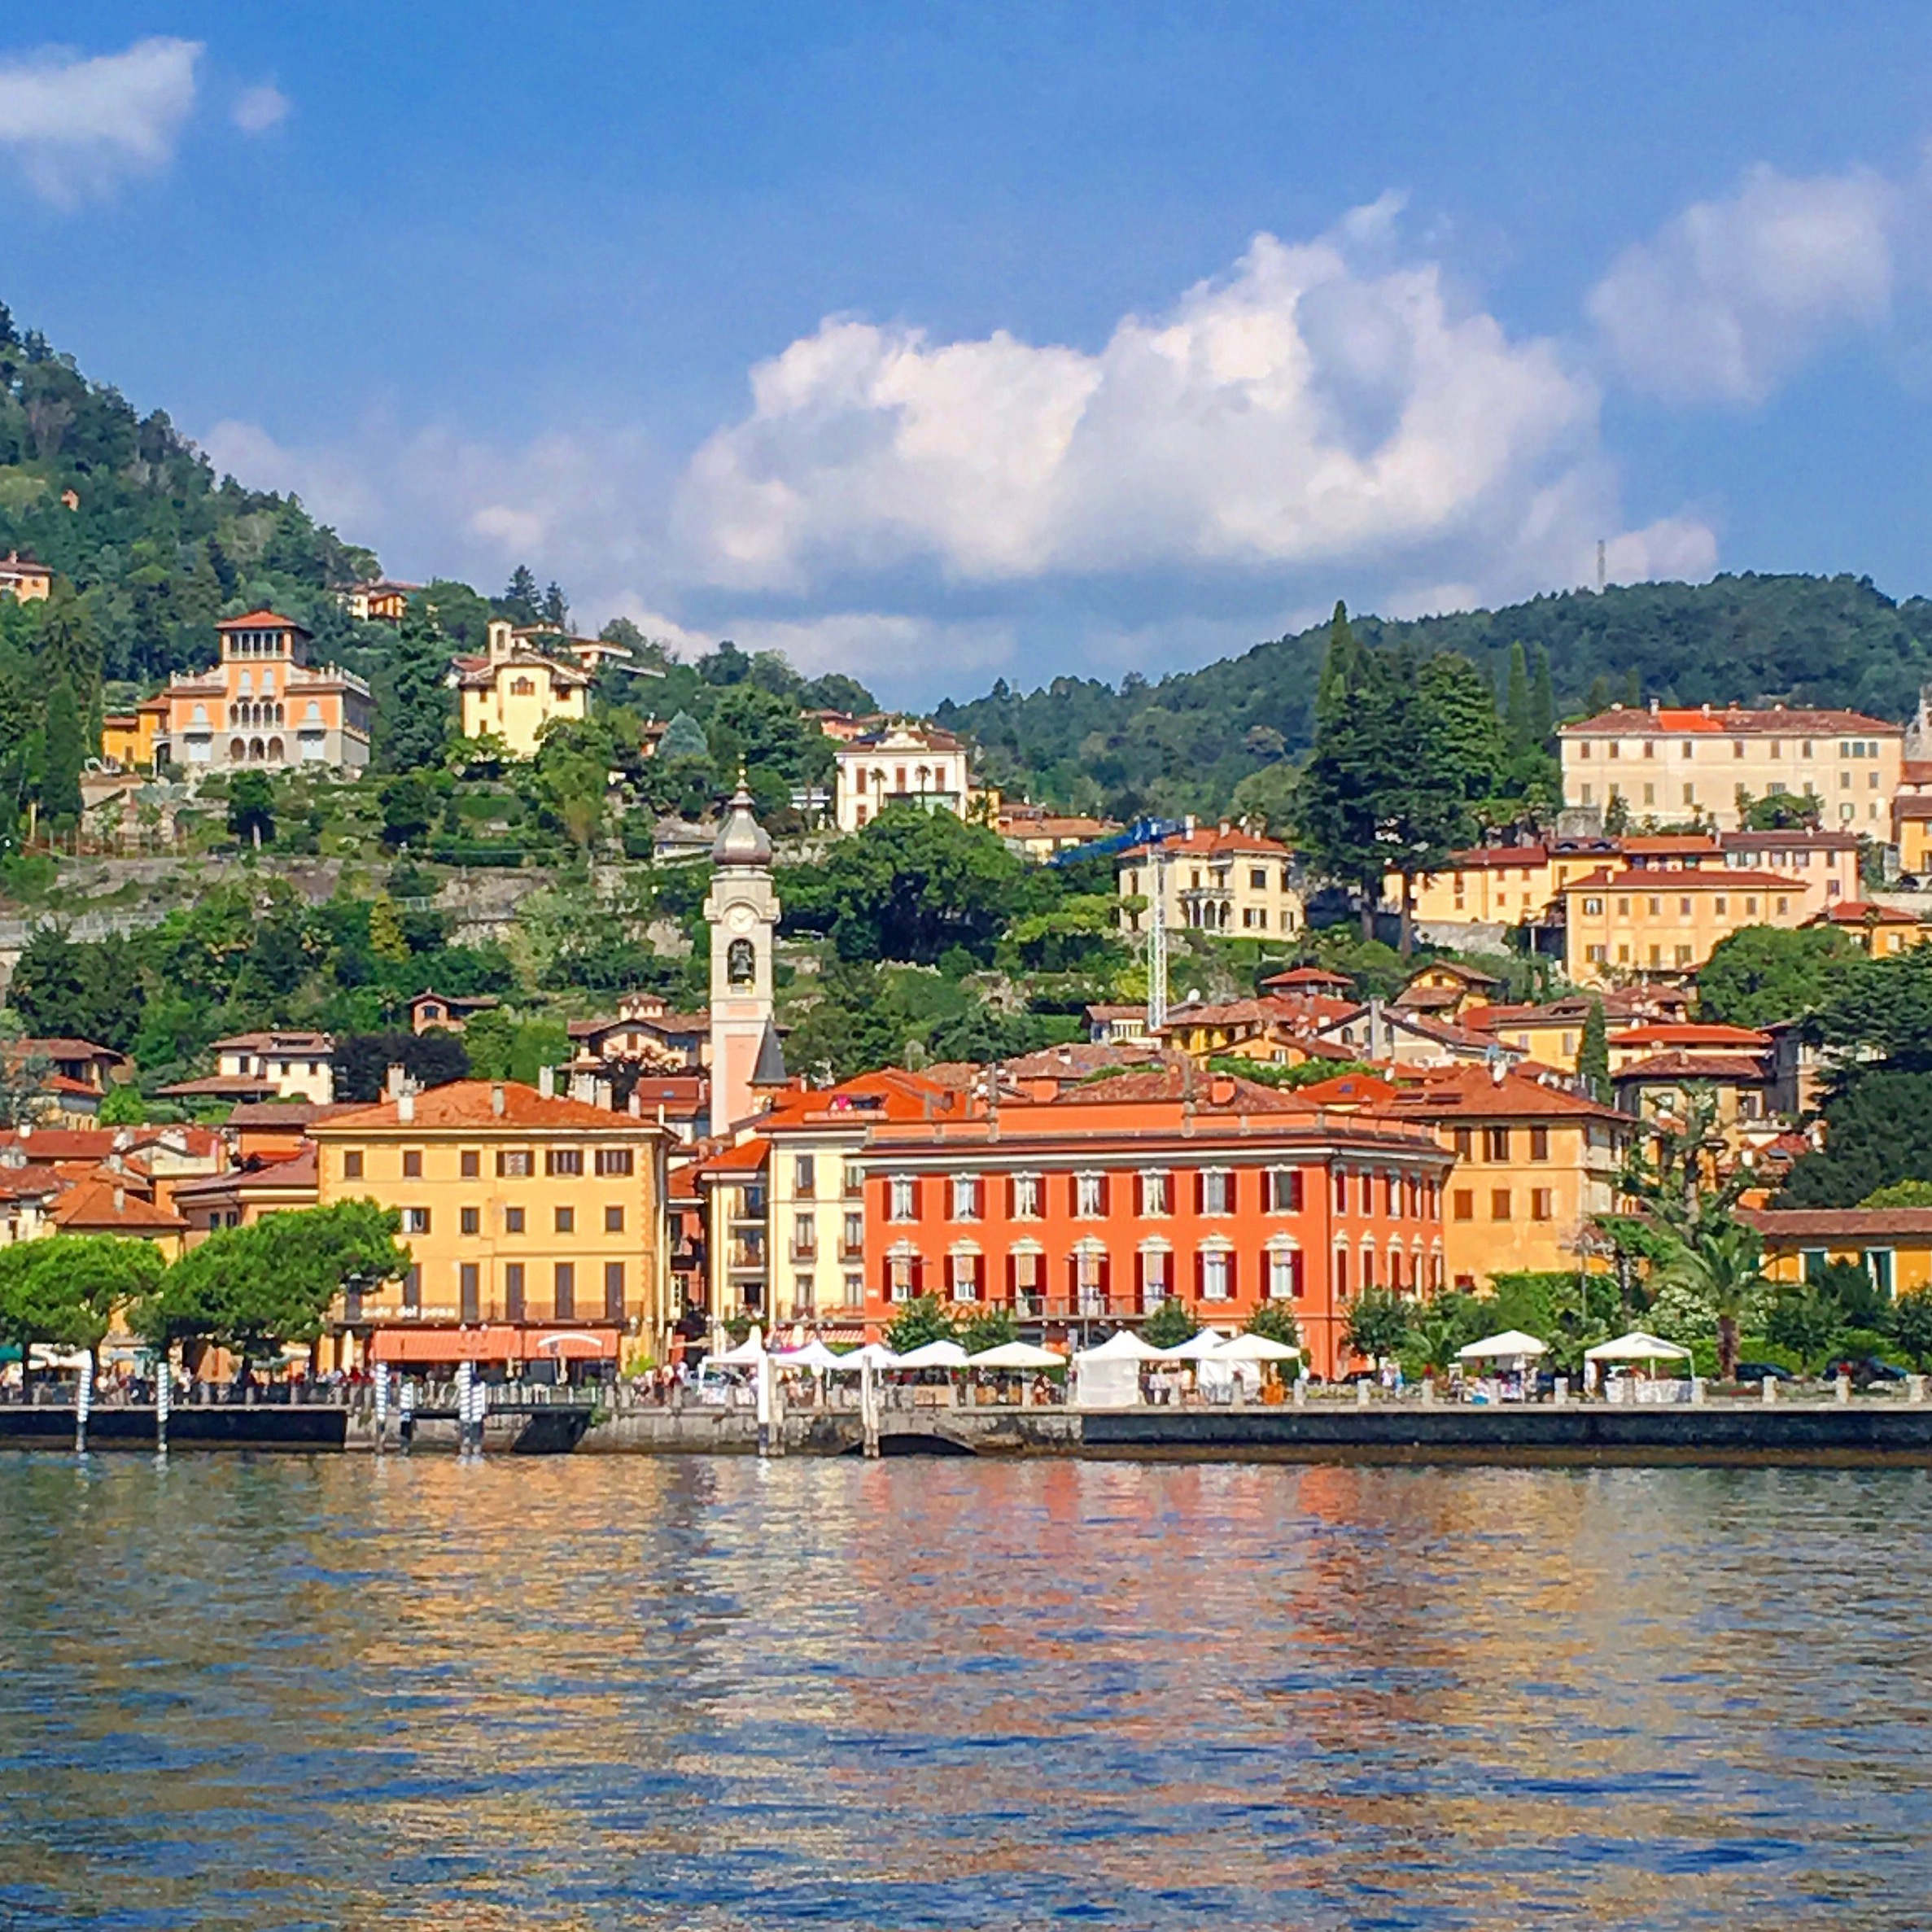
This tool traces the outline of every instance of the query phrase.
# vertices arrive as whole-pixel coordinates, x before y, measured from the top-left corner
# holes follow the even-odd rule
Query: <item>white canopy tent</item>
[[[901,1366],[902,1359],[881,1343],[873,1342],[845,1353],[834,1355],[833,1365],[837,1370],[857,1373],[868,1367],[876,1371],[894,1369]]]
[[[1508,1331],[1465,1344],[1458,1353],[1458,1358],[1464,1361],[1517,1360],[1539,1357],[1548,1352],[1548,1344],[1539,1339],[1519,1331]]]
[[[1218,1359],[1229,1362],[1272,1362],[1300,1360],[1300,1350],[1261,1335],[1244,1331],[1226,1340],[1218,1353]]]
[[[900,1369],[961,1368],[968,1365],[966,1353],[959,1343],[949,1340],[936,1340],[915,1348],[896,1357],[891,1366]]]
[[[1174,1359],[1169,1353],[1145,1342],[1136,1332],[1123,1329],[1094,1348],[1079,1352],[1073,1358],[1076,1366],[1086,1362],[1162,1362]]]
[[[1635,1331],[1585,1350],[1585,1361],[1596,1362],[1681,1361],[1691,1358],[1692,1350],[1641,1331]]]
[[[996,1345],[968,1357],[967,1366],[977,1369],[1028,1370],[1065,1368],[1068,1358],[1055,1351],[1019,1340]]]
[[[1189,1361],[1198,1362],[1221,1357],[1225,1345],[1224,1338],[1214,1331],[1204,1328],[1184,1342],[1170,1349],[1159,1351],[1160,1358],[1171,1362]]]
[[[710,1356],[707,1359],[711,1365],[729,1366],[754,1366],[764,1358],[766,1353],[759,1329],[754,1325],[744,1341],[725,1351]]]
[[[794,1349],[772,1352],[770,1358],[776,1368],[822,1370],[834,1370],[845,1366],[846,1358],[828,1347],[820,1339],[815,1337],[802,1347]]]

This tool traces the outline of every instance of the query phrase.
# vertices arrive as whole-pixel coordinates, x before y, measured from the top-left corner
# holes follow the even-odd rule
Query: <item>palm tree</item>
[[[1659,1286],[1679,1286],[1694,1295],[1716,1317],[1720,1379],[1731,1380],[1737,1367],[1739,1322],[1752,1296],[1767,1283],[1761,1270],[1761,1243],[1756,1232],[1721,1211],[1698,1217],[1680,1229],[1653,1278]]]

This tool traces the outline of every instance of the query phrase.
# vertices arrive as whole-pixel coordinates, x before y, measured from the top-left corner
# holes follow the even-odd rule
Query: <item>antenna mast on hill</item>
[[[1604,540],[1599,539],[1597,543],[1597,591],[1599,595],[1602,594],[1606,588],[1606,546]]]

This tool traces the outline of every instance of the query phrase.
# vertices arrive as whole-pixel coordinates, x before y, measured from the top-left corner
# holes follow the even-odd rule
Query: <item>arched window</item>
[[[246,761],[247,748],[244,741],[238,737],[231,741],[229,755],[231,762],[238,763]]]
[[[283,741],[280,737],[274,737],[269,741],[267,750],[269,762],[281,763],[285,756]]]
[[[511,681],[511,695],[518,697],[527,697],[535,695],[535,684],[530,678],[519,677]]]
[[[252,696],[252,676],[251,671],[245,669],[242,673],[237,689],[237,697],[243,698],[247,698]]]
[[[265,750],[262,739],[256,737],[250,741],[247,756],[250,763],[260,763],[264,756]]]
[[[319,702],[312,699],[307,705],[305,714],[305,723],[320,725],[322,721],[322,714]]]
[[[191,724],[206,727],[209,721],[206,704],[198,702],[192,707]]]

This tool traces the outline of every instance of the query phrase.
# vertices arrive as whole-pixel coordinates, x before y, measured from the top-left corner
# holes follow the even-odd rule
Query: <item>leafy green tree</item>
[[[0,1338],[20,1349],[24,1382],[31,1376],[31,1348],[37,1344],[65,1349],[96,1349],[107,1331],[114,1311],[153,1292],[163,1277],[165,1265],[152,1244],[107,1236],[58,1235],[45,1240],[17,1243],[0,1251]]]
[[[1834,1344],[1845,1326],[1843,1312],[1836,1298],[1815,1283],[1786,1287],[1772,1298],[1765,1323],[1765,1339],[1775,1347],[1789,1352],[1803,1373],[1813,1373],[1831,1354]]]
[[[1900,1296],[1894,1305],[1889,1327],[1892,1344],[1921,1375],[1932,1366],[1932,1292],[1922,1291]]]
[[[130,1311],[131,1326],[155,1348],[178,1341],[212,1342],[249,1361],[275,1359],[286,1344],[312,1342],[319,1338],[332,1302],[351,1284],[369,1287],[402,1274],[410,1263],[408,1251],[396,1244],[400,1215],[369,1201],[347,1201],[322,1208],[271,1214],[251,1225],[219,1230],[171,1266],[153,1291],[138,1301]]]
[[[1519,640],[1510,645],[1505,719],[1507,754],[1513,759],[1525,756],[1537,749],[1541,741],[1535,728],[1528,659],[1523,645]]]
[[[934,1295],[923,1295],[907,1303],[896,1319],[886,1328],[885,1344],[896,1353],[902,1353],[936,1340],[958,1340],[958,1327],[945,1305]]]
[[[1875,1190],[1858,1204],[1860,1207],[1870,1209],[1932,1209],[1932,1181],[1915,1178],[1890,1183]]]
[[[824,933],[841,960],[908,960],[930,965],[955,946],[986,960],[1000,931],[1025,902],[1026,866],[986,828],[967,824],[948,813],[895,804],[856,834],[837,841],[820,865],[787,869],[779,881],[787,930]]]
[[[411,770],[383,780],[378,791],[383,843],[392,850],[420,842],[435,823],[438,802],[437,789],[425,774]]]
[[[1862,1067],[1877,1059],[1892,1071],[1932,1073],[1932,948],[1913,947],[1895,955],[1870,957],[1856,950],[1832,976],[1828,994],[1816,1012],[1816,1034],[1821,1042],[1843,1064]]]
[[[1804,1017],[1825,1003],[1839,976],[1860,954],[1841,933],[1831,929],[1781,929],[1755,926],[1739,930],[1719,943],[1697,977],[1699,1018],[1710,1023],[1758,1028]]]
[[[149,1110],[138,1086],[129,1081],[111,1086],[104,1096],[97,1115],[98,1124],[103,1127],[145,1125]]]
[[[422,593],[411,598],[403,620],[377,664],[371,680],[375,713],[375,748],[378,765],[384,771],[406,773],[439,767],[443,763],[455,726],[454,697],[448,684],[452,650]]]
[[[128,938],[116,934],[98,942],[77,943],[62,928],[49,925],[37,929],[22,953],[8,990],[9,1002],[28,1032],[42,1038],[81,1038],[125,1051],[139,1029],[145,994],[139,951]]]
[[[1531,709],[1532,736],[1536,748],[1546,750],[1554,731],[1556,715],[1550,653],[1547,647],[1540,642],[1536,648]]]
[[[959,1328],[959,1340],[969,1354],[976,1354],[1019,1340],[1018,1325],[1011,1309],[999,1305],[977,1305]]]
[[[1707,1212],[1684,1218],[1676,1227],[1674,1240],[1653,1278],[1659,1287],[1678,1287],[1709,1309],[1716,1321],[1720,1377],[1729,1381],[1736,1373],[1740,1323],[1747,1309],[1765,1292],[1767,1283],[1761,1268],[1761,1244],[1755,1231],[1731,1218],[1728,1212]]]
[[[335,1057],[335,1091],[342,1099],[367,1103],[380,1099],[385,1090],[389,1067],[399,1064],[420,1086],[429,1088],[468,1077],[471,1069],[462,1038],[439,1029],[420,1034],[405,1031],[347,1035],[339,1041]]]
[[[1611,1077],[1605,1008],[1600,997],[1591,999],[1579,1047],[1577,1073],[1590,1097],[1602,1102],[1608,1100],[1611,1091]]]
[[[1816,829],[1821,822],[1821,799],[1813,795],[1774,793],[1751,802],[1743,813],[1744,828],[1754,831],[1776,831],[1799,828]]]
[[[1285,1346],[1300,1348],[1303,1346],[1300,1327],[1291,1306],[1273,1299],[1260,1301],[1245,1326],[1245,1331]]]
[[[1349,1351],[1373,1361],[1400,1354],[1409,1343],[1416,1310],[1414,1305],[1392,1291],[1379,1288],[1366,1290],[1351,1304],[1344,1332]]]
[[[267,772],[244,770],[230,780],[226,820],[229,832],[238,841],[258,846],[273,841],[276,829],[274,789]]]
[[[1141,1331],[1142,1339],[1151,1346],[1163,1348],[1175,1348],[1191,1338],[1199,1330],[1200,1325],[1182,1301],[1170,1297],[1162,1302],[1143,1322]]]
[[[1881,1189],[1932,1173],[1932,1074],[1880,1066],[1854,1076],[1826,1100],[1822,1112],[1825,1144],[1795,1161],[1777,1202],[1782,1208],[1844,1208],[1863,1203]]]

